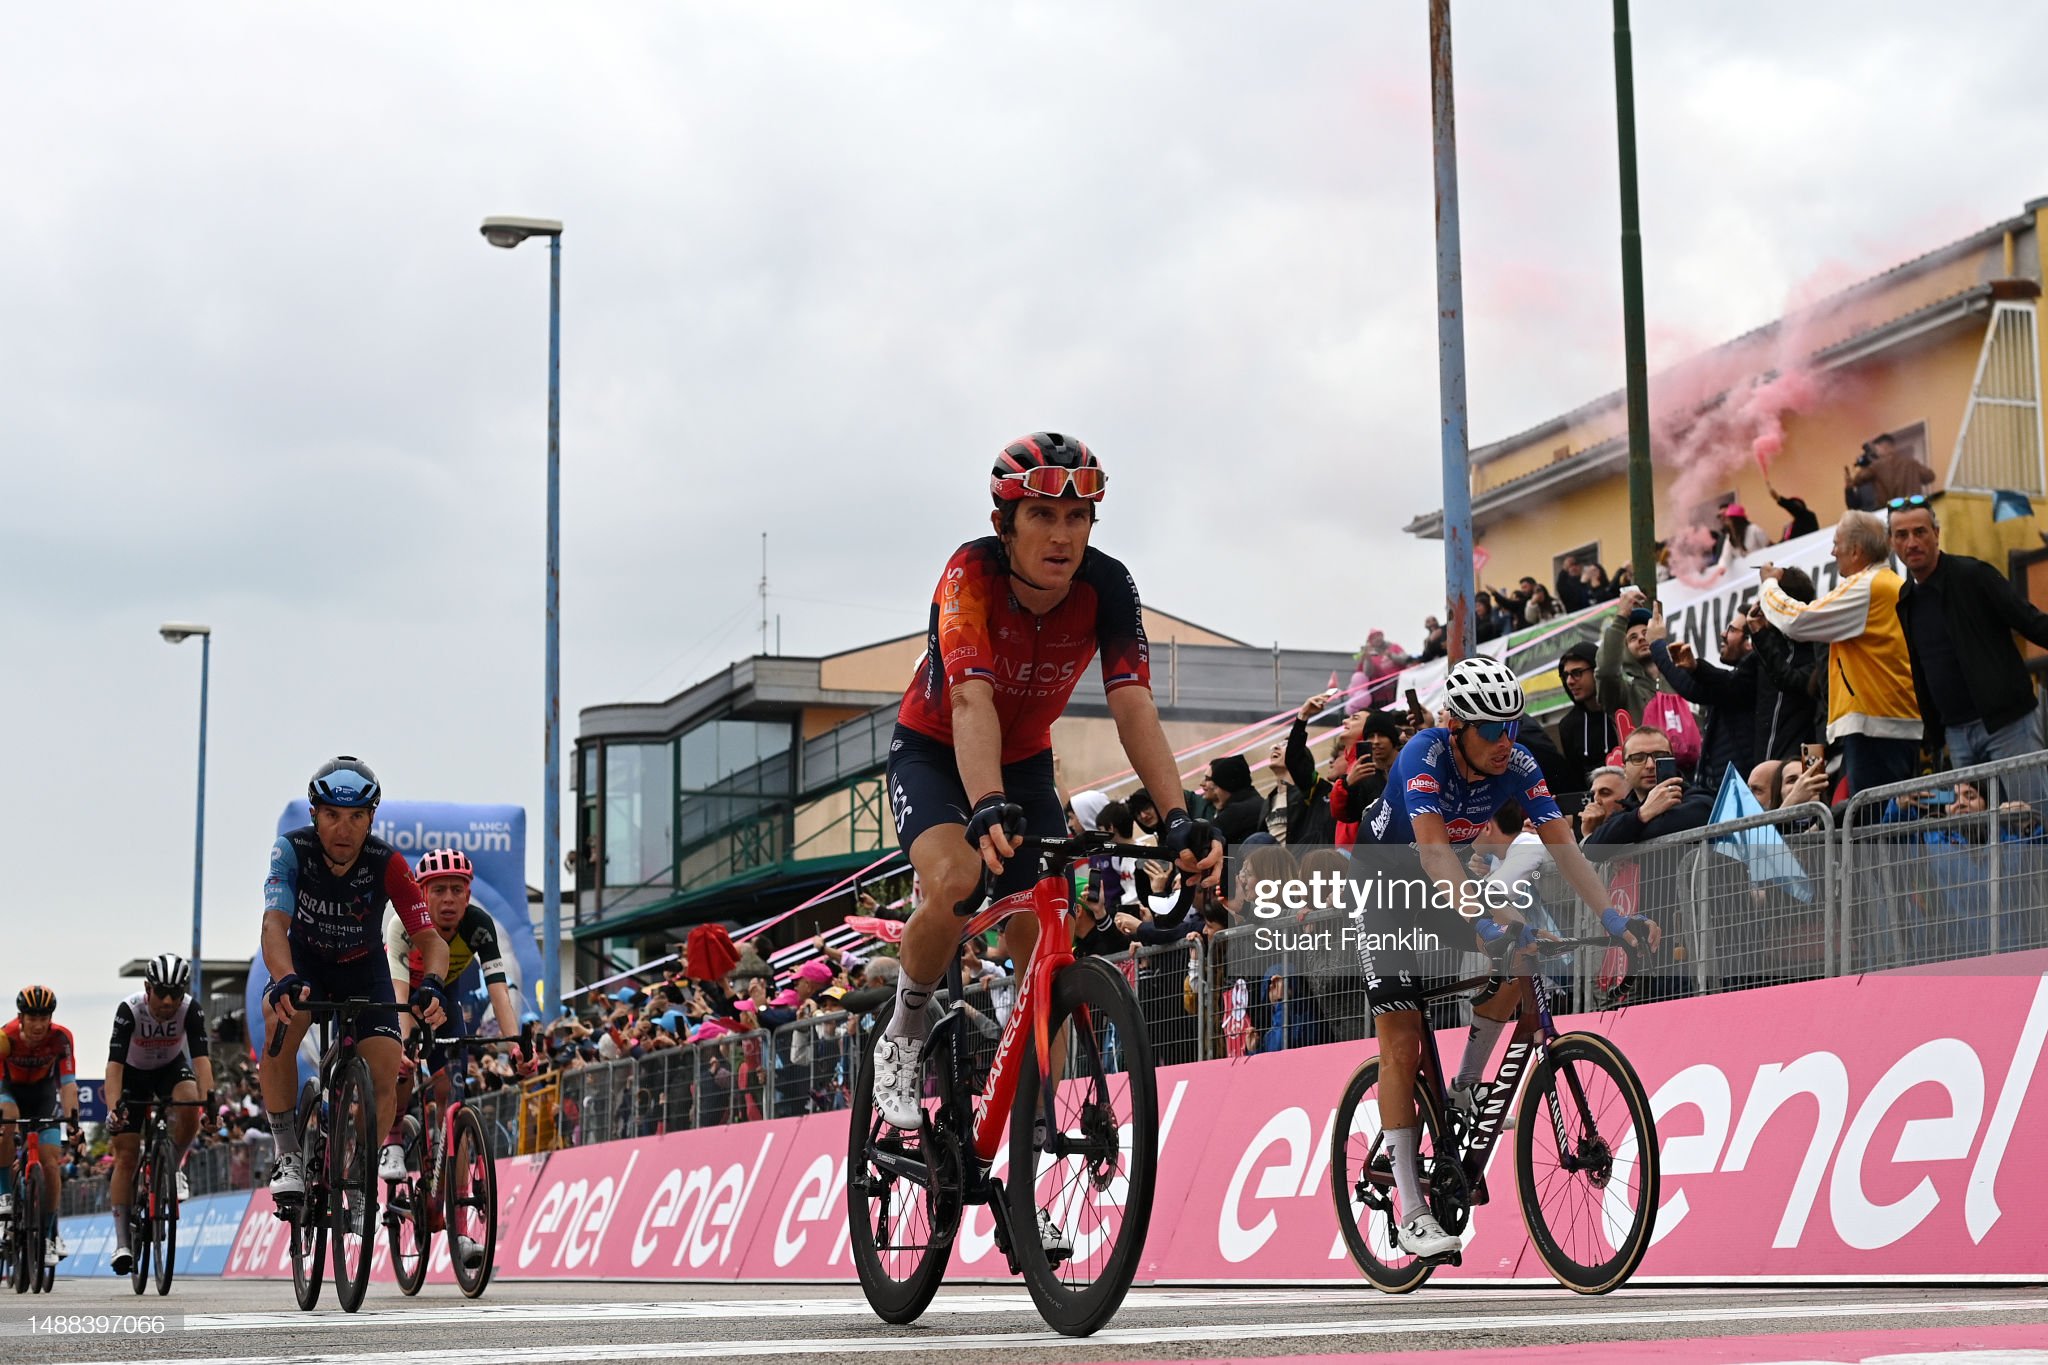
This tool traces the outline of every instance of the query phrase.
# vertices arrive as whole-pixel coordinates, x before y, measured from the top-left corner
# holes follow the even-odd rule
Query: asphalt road
[[[1048,1333],[1021,1286],[947,1290],[914,1327],[894,1327],[875,1319],[854,1288],[499,1282],[477,1303],[436,1285],[411,1300],[376,1284],[359,1314],[342,1314],[328,1289],[314,1313],[298,1312],[288,1282],[186,1279],[166,1298],[138,1297],[113,1278],[62,1282],[50,1297],[0,1295],[0,1362],[70,1362],[157,1360],[289,1365],[402,1365],[406,1362],[591,1362],[741,1358],[815,1362],[851,1354],[876,1365],[952,1358],[967,1362],[1383,1358],[1518,1362],[1647,1360],[1741,1362],[1886,1360],[1888,1365],[1952,1362],[2048,1365],[2048,1287],[1851,1287],[1715,1290],[1633,1289],[1590,1300],[1556,1289],[1427,1289],[1398,1300],[1364,1289],[1187,1288],[1134,1290],[1114,1322],[1091,1340],[1075,1341]],[[45,1311],[66,1315],[64,1323],[41,1322]]]

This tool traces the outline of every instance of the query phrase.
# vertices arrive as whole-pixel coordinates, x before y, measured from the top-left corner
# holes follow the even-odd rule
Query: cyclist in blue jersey
[[[1580,851],[1532,755],[1516,739],[1526,700],[1513,670],[1492,658],[1474,657],[1453,665],[1446,682],[1447,725],[1421,731],[1401,750],[1383,793],[1361,823],[1360,844],[1412,849],[1394,863],[1437,891],[1402,920],[1379,898],[1357,914],[1359,952],[1380,1055],[1379,1102],[1403,1215],[1397,1235],[1403,1251],[1422,1258],[1442,1258],[1462,1245],[1438,1224],[1420,1191],[1419,1120],[1413,1091],[1421,1057],[1424,997],[1439,985],[1425,976],[1413,956],[1399,949],[1375,951],[1373,938],[1412,929],[1433,931],[1446,946],[1465,947],[1510,936],[1514,949],[1526,950],[1537,936],[1513,906],[1479,893],[1458,850],[1482,835],[1495,813],[1511,802],[1521,804],[1528,824],[1555,858],[1561,874],[1616,939],[1636,947],[1640,931],[1654,952],[1661,930],[1644,917],[1630,918],[1609,905],[1603,880]],[[1476,1000],[1463,1063],[1448,1090],[1451,1103],[1469,1115],[1476,1107],[1474,1087],[1502,1030],[1528,1002],[1526,987],[1496,974]]]
[[[370,832],[382,789],[366,763],[344,755],[320,767],[307,787],[312,824],[277,837],[265,886],[261,952],[272,979],[265,993],[265,1030],[282,1030],[282,1047],[262,1057],[259,1079],[278,1152],[270,1188],[274,1198],[301,1199],[305,1188],[296,1124],[297,1050],[313,1017],[294,1008],[311,1000],[367,998],[383,1005],[363,1011],[358,1050],[370,1070],[377,1112],[373,1132],[387,1133],[393,1122],[401,1054],[393,980],[386,966],[382,913],[387,904],[397,913],[422,961],[423,977],[407,1005],[434,1029],[455,1013],[445,982],[450,951],[429,916],[425,898],[402,854]]]

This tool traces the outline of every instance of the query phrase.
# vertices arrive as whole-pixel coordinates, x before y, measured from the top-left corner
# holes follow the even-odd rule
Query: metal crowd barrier
[[[2048,752],[1863,792],[1836,812],[1818,803],[1786,808],[1634,845],[1590,847],[1612,897],[1659,920],[1662,946],[1630,988],[1631,1005],[2048,946]],[[681,1043],[631,1059],[587,1064],[471,1098],[499,1155],[844,1109],[869,1016],[833,1012],[701,1043]],[[1259,921],[1128,950],[1105,960],[1132,982],[1156,1063],[1168,1066],[1367,1038],[1370,1020],[1347,915],[1321,912]],[[1545,967],[1561,1012],[1590,1012],[1610,1004],[1601,951],[1590,948]],[[1533,923],[1568,936],[1587,932],[1592,916],[1548,861],[1534,879]],[[246,1186],[264,1175],[246,1149],[198,1148],[187,1167],[195,1193]],[[1015,984],[1006,979],[972,985],[964,994],[981,1066],[989,1063]],[[105,1178],[67,1181],[66,1212],[105,1207]],[[1485,970],[1485,956],[1452,948],[1424,970],[1465,977]],[[1952,814],[1955,782],[1985,783],[1986,811]],[[1470,1020],[1468,1000],[1433,1006],[1437,1028],[1458,1028]]]
[[[2048,777],[2048,756],[2036,753],[1861,792],[1847,803],[1842,824],[1842,905],[1846,942],[1845,972],[1918,965],[2048,946],[2048,836],[2043,833],[2044,777]],[[1986,798],[1982,812],[1954,814],[1955,785],[1974,783]]]
[[[1630,995],[1638,1002],[1814,980],[1833,974],[1837,942],[1834,850],[1837,828],[1828,807],[1809,802],[1628,846],[1590,846],[1617,902],[1632,905],[1659,923],[1663,937],[1658,953],[1646,966],[1643,987]],[[1581,990],[1587,985],[1583,963],[1579,975]]]

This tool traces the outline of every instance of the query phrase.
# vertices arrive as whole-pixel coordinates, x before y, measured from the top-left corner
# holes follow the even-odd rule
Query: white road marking
[[[1312,1322],[1265,1322],[1106,1329],[1083,1341],[1049,1332],[848,1336],[799,1340],[608,1342],[600,1350],[611,1361],[930,1351],[1080,1350],[1362,1335],[1439,1334],[1494,1334],[1512,1330],[1652,1327],[1956,1314],[2004,1314],[2048,1311],[2048,1297],[1994,1301],[1862,1302],[1685,1308],[1604,1308],[1582,1303],[1554,1312],[1494,1315],[1420,1314]],[[185,1365],[457,1365],[478,1359],[480,1352],[505,1365],[587,1365],[594,1347],[588,1343],[524,1346],[470,1344],[457,1348],[382,1352],[350,1351],[205,1358],[177,1357]],[[133,1365],[109,1360],[87,1365]]]
[[[475,1324],[497,1327],[602,1318],[613,1321],[852,1317],[873,1321],[864,1299],[844,1294],[838,1297],[646,1301],[513,1303],[484,1301],[418,1305],[371,1306],[346,1320],[352,1328],[407,1328],[432,1325]],[[1374,1290],[1319,1291],[1254,1289],[1193,1291],[1135,1290],[1126,1298],[1121,1313],[1207,1309],[1363,1307],[1390,1303],[1388,1297]],[[244,1312],[187,1314],[183,1326],[192,1331],[327,1330],[334,1316],[282,1309]],[[978,1316],[1007,1313],[1036,1315],[1037,1309],[1027,1293],[941,1294],[926,1311],[927,1315]],[[1542,1287],[1510,1290],[1430,1290],[1426,1303],[1539,1301],[1560,1303],[1563,1289]],[[1783,1289],[1700,1291],[1686,1297],[1725,1296],[1752,1303],[1762,1296],[1810,1296],[1823,1290]],[[1609,1301],[1627,1301],[1638,1296],[1626,1292]]]

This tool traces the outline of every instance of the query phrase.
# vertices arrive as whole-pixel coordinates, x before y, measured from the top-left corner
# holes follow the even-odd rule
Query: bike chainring
[[[950,1246],[957,1234],[964,1210],[967,1173],[965,1148],[948,1121],[935,1122],[929,1117],[922,1128],[923,1155],[932,1182],[928,1191],[931,1240],[934,1246]]]
[[[1472,1187],[1461,1161],[1451,1156],[1431,1156],[1426,1175],[1428,1201],[1431,1211],[1444,1231],[1453,1236],[1462,1236],[1469,1221],[1472,1204]]]

